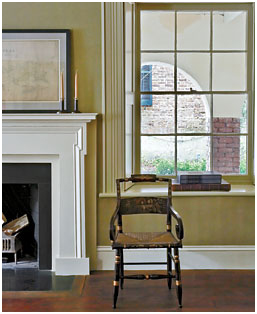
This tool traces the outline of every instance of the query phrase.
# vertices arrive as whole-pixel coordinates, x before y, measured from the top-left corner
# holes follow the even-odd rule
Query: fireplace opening
[[[2,226],[2,268],[23,268],[52,269],[52,255],[51,232],[52,228],[51,223],[51,164],[44,164],[3,163],[2,207],[2,218],[6,221]]]
[[[39,221],[38,192],[38,184],[3,184],[2,189],[2,212],[6,220],[2,227],[15,220],[25,215],[29,224],[14,233],[13,235],[3,234],[3,263],[16,263],[15,259],[19,259],[19,264],[38,268]],[[8,245],[8,238],[17,243],[14,243],[14,249],[15,253],[8,253],[10,245]]]

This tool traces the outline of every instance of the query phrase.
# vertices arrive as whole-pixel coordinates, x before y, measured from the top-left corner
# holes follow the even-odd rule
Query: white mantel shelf
[[[2,117],[3,121],[24,121],[28,120],[43,121],[50,121],[48,120],[55,121],[62,121],[87,120],[95,120],[97,115],[97,113],[59,113],[61,114],[56,113],[40,114],[35,113],[21,114],[17,113],[19,114],[3,114]]]
[[[96,119],[97,113],[64,113],[34,114],[19,113],[15,114],[2,114],[2,159],[3,163],[51,163],[52,211],[52,269],[58,275],[88,275],[90,271],[89,266],[89,259],[86,253],[86,229],[85,190],[85,156],[87,153],[87,124]]]

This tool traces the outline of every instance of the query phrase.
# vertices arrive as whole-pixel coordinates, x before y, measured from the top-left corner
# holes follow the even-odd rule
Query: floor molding
[[[255,246],[249,245],[228,246],[184,246],[180,251],[181,268],[184,269],[255,269]],[[131,249],[129,250],[124,250],[124,258],[126,262],[131,262],[136,261],[141,262],[146,261],[150,262],[161,261],[165,261],[166,257],[166,249]],[[97,270],[114,270],[114,253],[110,246],[97,246]],[[136,266],[126,266],[126,270],[143,270],[162,269],[166,269],[166,265],[138,265]]]

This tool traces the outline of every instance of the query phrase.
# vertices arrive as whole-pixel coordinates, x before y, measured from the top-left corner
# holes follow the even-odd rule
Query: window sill
[[[186,191],[172,192],[173,197],[198,196],[222,196],[226,197],[237,196],[255,196],[255,185],[231,185],[231,191]],[[167,187],[163,186],[159,186],[138,184],[133,186],[125,192],[121,193],[121,197],[137,197],[141,196],[145,197],[149,196],[156,197],[167,196]],[[116,197],[116,193],[100,193],[99,196],[101,198],[109,198]]]

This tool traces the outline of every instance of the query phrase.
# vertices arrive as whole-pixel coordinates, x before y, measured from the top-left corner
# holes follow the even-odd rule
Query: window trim
[[[165,3],[160,4],[144,3],[136,3],[136,61],[135,59],[136,67],[136,78],[135,97],[136,101],[135,110],[135,172],[140,173],[140,143],[141,137],[140,114],[140,96],[143,92],[140,92],[140,70],[141,66],[140,57],[141,50],[140,49],[140,12],[144,10],[151,10],[200,11],[214,11],[219,10],[223,11],[227,10],[234,11],[240,10],[247,11],[247,84],[246,91],[226,91],[214,92],[217,94],[248,94],[248,148],[248,154],[247,158],[248,174],[223,175],[224,179],[232,183],[251,183],[253,180],[253,166],[254,124],[254,59],[253,48],[254,50],[254,40],[253,36],[254,24],[253,18],[254,4],[244,3],[189,3],[183,4],[175,3],[171,4]],[[192,94],[203,94],[214,93],[213,91],[204,92],[206,91],[197,92],[193,91]],[[210,78],[212,78],[212,58],[211,56],[210,65]],[[158,94],[158,92],[145,92],[142,94]],[[166,92],[166,94],[178,94],[180,93],[176,92]],[[212,13],[211,16],[211,27],[210,31],[212,37]],[[226,50],[227,53],[236,52],[236,50]],[[207,51],[212,55],[213,48]],[[175,37],[176,35],[176,16],[175,18]],[[224,51],[214,51],[216,52],[224,53]],[[175,60],[175,73],[176,71],[176,58]],[[175,125],[176,123],[176,113],[175,115]],[[184,92],[180,92],[183,94],[188,94]],[[232,134],[236,136],[240,134]],[[172,50],[167,51],[172,53]],[[240,52],[244,52],[242,49]],[[162,92],[159,94],[165,94]],[[148,53],[151,52],[147,50]],[[187,50],[186,52],[191,52]],[[198,52],[194,50],[193,52]]]

